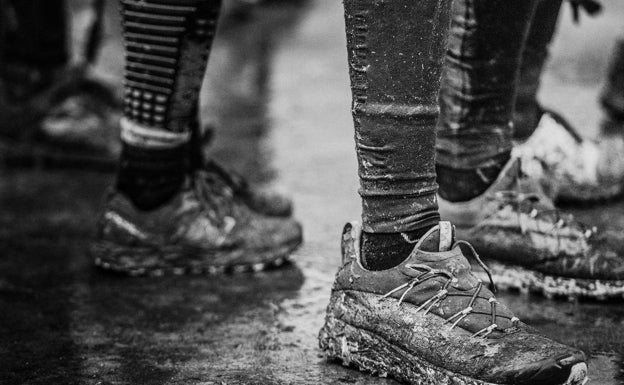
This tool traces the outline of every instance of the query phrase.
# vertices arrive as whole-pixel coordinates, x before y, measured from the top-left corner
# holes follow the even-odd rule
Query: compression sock
[[[124,40],[126,52],[124,116],[122,120],[122,136],[123,150],[120,162],[117,186],[119,190],[127,195],[139,208],[150,209],[165,203],[178,192],[188,173],[193,155],[191,151],[192,131],[196,124],[200,90],[208,60],[209,51],[213,41],[220,8],[221,0],[147,0],[139,2],[128,0],[120,0]]]

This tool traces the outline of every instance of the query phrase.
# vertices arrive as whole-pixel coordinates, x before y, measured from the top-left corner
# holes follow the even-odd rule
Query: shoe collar
[[[421,237],[414,245],[414,249],[399,266],[405,264],[405,262],[411,259],[416,252],[426,254],[436,255],[435,260],[440,260],[439,254],[448,252],[453,249],[455,238],[455,229],[451,222],[447,221],[440,221],[438,225],[434,226]],[[347,224],[343,232],[343,242],[342,255],[344,264],[350,259],[354,259],[359,267],[365,271],[370,271],[363,266],[361,259],[361,241],[362,227],[359,222],[354,221]],[[346,250],[344,243],[349,242],[349,238],[352,243],[353,250]],[[435,242],[436,251],[431,249],[435,246],[431,243]],[[354,256],[348,256],[350,252]]]
[[[413,251],[399,264],[389,269],[377,271],[365,269],[361,261],[361,238],[362,228],[358,222],[352,222],[346,225],[343,233],[342,246],[342,265],[347,266],[351,261],[350,276],[355,277],[366,275],[374,279],[387,279],[398,274],[410,276],[414,274],[414,266],[426,265],[437,271],[445,271],[454,278],[452,286],[461,290],[470,290],[477,286],[478,279],[471,274],[471,266],[462,249],[455,241],[455,228],[449,221],[442,221],[433,227],[415,243]]]

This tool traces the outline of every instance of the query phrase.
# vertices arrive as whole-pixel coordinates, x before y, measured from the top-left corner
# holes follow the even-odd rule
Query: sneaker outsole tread
[[[498,288],[510,290],[517,290],[523,293],[539,293],[543,295],[547,298],[566,298],[572,300],[583,298],[591,299],[599,301],[604,301],[618,299],[624,299],[624,281],[618,280],[613,281],[559,277],[548,275],[518,266],[503,264],[495,261],[489,260],[488,265]],[[482,279],[488,279],[484,273],[475,272]]]
[[[502,383],[489,382],[468,377],[439,367],[406,351],[400,347],[392,344],[373,332],[349,324],[335,317],[329,310],[325,323],[319,334],[319,344],[327,359],[340,361],[344,366],[352,366],[361,371],[382,377],[390,377],[411,385],[507,385]],[[583,363],[578,363],[571,368],[567,381],[560,385],[584,385],[587,381],[587,365]],[[340,295],[333,295],[329,307],[336,306],[336,302]]]
[[[141,265],[141,258],[159,253],[153,249],[139,248],[123,248],[115,247],[115,251],[111,250],[111,245],[104,242],[99,242],[92,246],[91,251],[94,256],[94,264],[98,267],[109,271],[134,277],[145,276],[158,277],[162,276],[238,274],[253,273],[280,267],[290,262],[290,254],[299,247],[299,243],[287,245],[268,251],[258,251],[248,250],[247,252],[250,262],[241,262],[229,264],[213,264],[209,261],[197,261],[197,256],[179,252],[162,252],[158,260],[168,265]],[[230,251],[219,252],[218,259],[227,259]],[[187,265],[181,266],[171,262],[177,260]],[[135,259],[137,263],[127,263]],[[195,260],[192,264],[187,263],[191,260]]]

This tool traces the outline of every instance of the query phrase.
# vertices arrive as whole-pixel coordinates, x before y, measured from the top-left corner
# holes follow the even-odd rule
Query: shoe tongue
[[[449,221],[441,221],[426,233],[421,240],[418,249],[430,252],[442,252],[450,250],[454,241],[454,227]]]

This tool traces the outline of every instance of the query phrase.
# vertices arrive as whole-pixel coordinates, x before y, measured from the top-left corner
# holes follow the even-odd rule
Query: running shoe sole
[[[571,300],[582,298],[587,298],[600,301],[619,299],[624,299],[624,280],[598,280],[560,277],[548,275],[518,266],[512,265],[507,265],[491,260],[487,260],[488,265],[498,288],[508,290],[518,290],[524,293],[540,293],[549,298],[567,298]],[[483,280],[488,280],[484,273],[476,271],[476,275]]]
[[[255,272],[279,267],[289,262],[290,254],[300,246],[300,241],[290,243],[270,250],[236,249],[209,252],[205,250],[200,256],[198,251],[192,252],[188,249],[174,246],[164,247],[122,247],[115,243],[99,241],[93,244],[90,251],[96,266],[109,271],[131,276],[197,275],[208,275]],[[236,261],[231,263],[225,262],[229,260]]]

